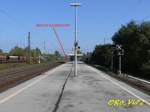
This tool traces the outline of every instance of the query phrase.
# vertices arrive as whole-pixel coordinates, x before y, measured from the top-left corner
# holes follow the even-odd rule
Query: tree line
[[[96,64],[110,68],[112,59],[112,54],[113,56],[113,69],[115,72],[118,68],[118,56],[112,53],[113,49],[114,49],[114,45],[121,45],[124,50],[124,54],[122,57],[122,71],[126,73],[129,73],[135,75],[139,77],[146,78],[150,79],[150,22],[146,22],[138,23],[134,21],[132,21],[125,25],[122,25],[121,27],[112,37],[113,44],[100,45],[96,45],[96,46],[89,60],[89,63]]]
[[[42,53],[42,51],[38,48],[29,49],[28,47],[24,48],[17,46],[15,46],[15,47],[11,49],[8,53],[4,52],[1,48],[0,51],[0,55],[11,56],[25,56],[29,57],[27,56],[34,57],[39,57],[40,56],[43,61],[47,61],[54,62],[52,61],[62,60],[62,57],[60,53],[58,52],[60,51],[55,51],[55,52],[51,54],[47,53]]]
[[[6,55],[19,56],[27,56],[36,57],[42,54],[40,49],[38,48],[28,50],[30,49],[28,47],[24,48],[17,46],[15,46],[15,47],[11,49],[8,53],[2,51],[4,50],[0,49],[0,54],[2,55]]]

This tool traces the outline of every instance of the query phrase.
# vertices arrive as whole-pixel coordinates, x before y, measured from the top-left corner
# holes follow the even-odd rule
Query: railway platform
[[[69,62],[59,66],[49,71],[23,83],[19,85],[4,92],[0,93],[0,112],[149,112],[150,108],[150,96],[145,94],[142,92],[126,84],[111,77],[105,73],[87,65],[81,62],[78,63],[78,75],[74,78],[74,72],[73,63]]]

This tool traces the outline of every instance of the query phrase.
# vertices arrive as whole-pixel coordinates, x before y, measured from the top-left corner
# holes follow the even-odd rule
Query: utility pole
[[[105,36],[104,38],[104,46],[105,44]]]
[[[75,74],[73,75],[77,76],[77,50],[78,46],[77,37],[77,9],[80,5],[81,4],[76,2],[74,3],[69,4],[74,7],[75,7],[75,34],[74,47],[75,48],[74,52],[74,56],[75,60],[74,59],[75,70]]]
[[[31,52],[31,41],[30,32],[28,32],[28,51],[29,63],[31,60],[30,61]]]
[[[40,65],[41,61],[41,57],[39,52],[39,58],[38,62]]]
[[[46,50],[45,41],[44,39],[44,51],[46,55]]]

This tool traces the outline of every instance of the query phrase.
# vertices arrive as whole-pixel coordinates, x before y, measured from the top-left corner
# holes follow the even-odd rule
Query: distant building
[[[74,53],[69,53],[68,56],[69,56],[69,60],[72,61],[74,60]],[[77,54],[78,60],[81,60],[81,57],[84,55],[82,54]]]

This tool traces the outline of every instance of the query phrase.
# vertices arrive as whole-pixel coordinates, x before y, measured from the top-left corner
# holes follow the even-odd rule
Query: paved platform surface
[[[128,85],[113,78],[102,72],[83,63],[79,63],[78,70],[78,76],[73,78],[73,72],[69,78],[64,91],[61,101],[59,105],[58,112],[150,112],[150,96],[147,95],[133,88]],[[72,63],[66,63],[37,77],[23,83],[0,94],[0,112],[52,112],[53,109],[61,91],[62,85],[72,66]],[[137,101],[129,105],[127,104],[134,100]],[[141,99],[145,99],[145,103],[143,105]],[[116,103],[117,101],[123,102],[125,103]],[[114,100],[116,102],[111,102]]]

